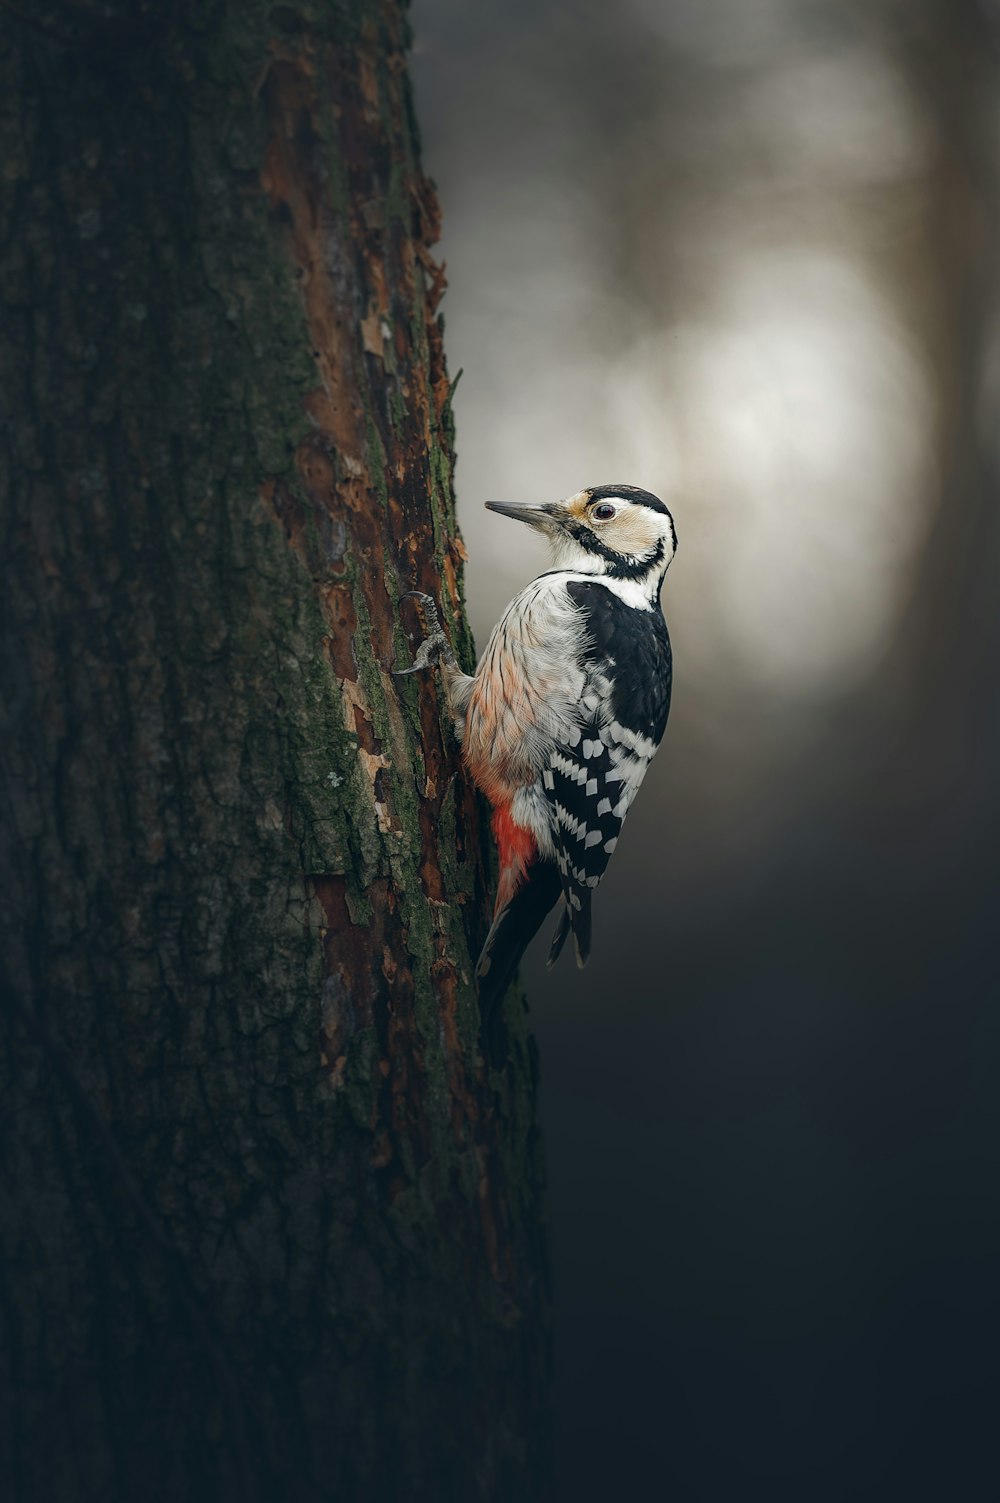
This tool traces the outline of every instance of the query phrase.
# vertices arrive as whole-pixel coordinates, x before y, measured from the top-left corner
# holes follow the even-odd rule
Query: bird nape
[[[482,1012],[487,1019],[502,1000],[524,952],[553,907],[563,904],[548,957],[552,965],[572,932],[578,966],[586,964],[591,944],[591,901],[617,843],[622,824],[664,732],[669,711],[672,675],[670,642],[660,602],[661,583],[678,545],[673,520],[665,504],[646,490],[624,485],[603,485],[541,507],[486,502],[488,508],[540,530],[549,541],[553,565],[517,594],[494,629],[473,676],[462,673],[441,627],[433,600],[415,591],[425,637],[407,674],[439,664],[466,768],[490,802],[499,859],[499,879],[492,923],[476,967]]]

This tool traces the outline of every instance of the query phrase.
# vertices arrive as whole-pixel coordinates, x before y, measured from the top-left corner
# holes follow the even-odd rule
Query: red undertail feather
[[[494,805],[492,822],[500,859],[500,874],[493,921],[476,966],[481,1008],[488,1027],[513,977],[524,951],[546,916],[561,897],[561,883],[555,862],[540,859],[535,839],[531,831],[514,821],[509,803]]]
[[[514,822],[510,804],[496,805],[493,811],[492,823],[499,853],[500,875],[494,912],[495,916],[509,903],[523,882],[528,869],[537,854],[537,846],[532,831]]]

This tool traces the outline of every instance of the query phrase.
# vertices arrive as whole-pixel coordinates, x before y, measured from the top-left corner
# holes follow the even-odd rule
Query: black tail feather
[[[580,909],[570,908],[568,901],[562,909],[551,943],[546,963],[548,969],[553,966],[561,953],[569,934],[573,932],[577,966],[582,969],[586,964],[589,957],[591,945],[591,896],[589,890],[582,893]]]
[[[570,919],[573,932],[577,966],[581,969],[585,967],[590,955],[592,926],[591,921],[591,891],[588,887],[579,894],[580,908],[571,910]]]
[[[569,911],[565,903],[561,909],[556,928],[553,934],[546,962],[546,967],[551,968],[557,960],[562,950],[571,928]]]
[[[562,888],[557,868],[553,862],[537,861],[528,869],[527,878],[512,900],[495,919],[476,967],[482,1016],[487,1020],[503,999],[525,950],[549,912],[561,896]]]

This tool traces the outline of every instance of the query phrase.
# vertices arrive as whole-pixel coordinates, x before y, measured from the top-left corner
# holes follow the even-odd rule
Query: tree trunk
[[[412,655],[396,600],[418,585],[438,597],[461,658],[471,661],[452,495],[452,430],[434,261],[437,203],[419,165],[400,0],[153,4],[151,0],[29,0],[0,9],[0,333],[2,537],[7,566],[2,677],[4,1008],[0,1018],[0,1492],[16,1500],[530,1499],[542,1491],[548,1350],[534,1056],[520,1005],[509,1005],[507,1066],[483,1063],[470,959],[485,930],[488,882],[483,825],[430,676],[394,682],[389,670]]]

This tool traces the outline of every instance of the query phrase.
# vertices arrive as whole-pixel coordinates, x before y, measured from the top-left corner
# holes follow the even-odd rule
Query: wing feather
[[[550,828],[565,905],[553,943],[552,960],[563,944],[567,922],[573,930],[578,964],[584,965],[589,954],[591,939],[591,900],[618,842],[622,824],[663,734],[669,710],[671,682],[671,654],[665,623],[658,607],[647,613],[627,606],[610,590],[596,581],[570,581],[566,588],[583,613],[588,638],[583,661],[585,679],[577,713],[567,735],[555,743],[540,782],[550,810]]]

